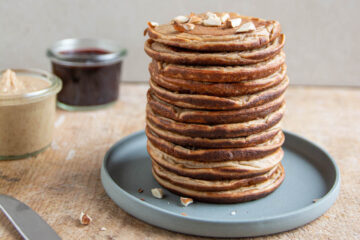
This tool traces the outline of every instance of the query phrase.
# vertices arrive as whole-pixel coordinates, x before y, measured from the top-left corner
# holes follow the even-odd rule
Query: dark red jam
[[[112,53],[105,50],[93,48],[68,51],[63,51],[59,54],[65,55],[68,61],[67,65],[56,62],[52,62],[53,73],[63,80],[63,87],[58,96],[58,100],[62,103],[74,106],[88,106],[101,105],[113,102],[117,100],[119,93],[119,89],[121,69],[121,61],[109,63],[103,62],[91,62],[94,56]],[[88,65],[85,63],[92,63]]]
[[[89,56],[100,55],[112,53],[110,52],[102,49],[94,48],[89,48],[85,49],[81,49],[68,51],[61,51],[58,53],[70,56],[74,56],[76,57],[80,55],[81,56]]]

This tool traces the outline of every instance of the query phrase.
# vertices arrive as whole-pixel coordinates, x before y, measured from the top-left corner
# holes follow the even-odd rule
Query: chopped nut
[[[186,30],[183,25],[184,24],[179,24],[179,23],[175,21],[173,24],[174,29],[179,32],[185,32]]]
[[[160,199],[162,199],[164,195],[163,190],[160,188],[154,188],[150,190],[152,191],[151,192],[154,197]]]
[[[188,31],[193,30],[195,27],[195,25],[190,23],[186,23],[185,25],[184,23],[184,28]]]
[[[226,22],[226,26],[229,27],[233,28],[239,26],[241,24],[242,20],[241,18],[237,18],[233,19],[228,19]]]
[[[139,188],[138,191],[139,193],[143,193],[144,190],[141,188]]]
[[[203,19],[197,16],[191,16],[189,22],[190,23],[197,24],[201,24],[203,21]]]
[[[180,31],[178,32],[183,32],[193,30],[195,27],[195,25],[190,23],[182,24],[177,23],[179,22],[174,22],[173,26],[175,30]]]
[[[92,220],[92,218],[85,213],[83,212],[81,212],[80,217],[79,219],[81,224],[84,225],[89,225]]]
[[[160,25],[156,22],[154,22],[150,21],[149,23],[148,21],[148,26],[151,28],[156,28],[154,27],[158,26]]]
[[[214,18],[218,17],[215,13],[209,12],[207,12],[206,15],[208,18]]]
[[[247,32],[256,30],[256,29],[255,25],[251,22],[248,22],[244,24],[240,26],[241,27],[237,29],[236,32],[236,33]]]
[[[229,19],[230,19],[230,15],[227,13],[223,13],[225,14],[221,14],[223,15],[219,18],[221,18],[221,22],[224,23]]]
[[[210,12],[208,12],[205,14],[209,17],[203,21],[204,25],[207,26],[221,26],[222,23],[220,18],[215,14]]]
[[[187,23],[189,21],[189,17],[185,16],[178,16],[173,19],[174,23],[175,21],[179,23]]]
[[[203,23],[204,23],[205,26],[221,26],[221,22],[220,18],[207,18],[209,19],[205,19]]]
[[[192,198],[180,197],[180,201],[183,206],[187,207],[189,205],[193,203],[193,199]]]

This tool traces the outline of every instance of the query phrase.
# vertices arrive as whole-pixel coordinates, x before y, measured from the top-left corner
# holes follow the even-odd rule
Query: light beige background
[[[286,50],[289,75],[293,84],[352,85],[360,86],[360,30],[360,25],[358,15],[360,7],[360,1],[356,0],[224,0],[127,0],[20,0],[0,0],[0,69],[11,67],[34,67],[50,70],[50,65],[45,56],[46,47],[57,40],[72,37],[89,37],[113,39],[120,42],[129,50],[129,54],[124,65],[123,80],[128,81],[148,81],[147,65],[150,60],[143,51],[143,44],[145,39],[142,34],[148,20],[155,21],[161,23],[168,22],[172,17],[190,12],[219,11],[235,11],[245,15],[251,15],[264,18],[279,20],[287,37]]]

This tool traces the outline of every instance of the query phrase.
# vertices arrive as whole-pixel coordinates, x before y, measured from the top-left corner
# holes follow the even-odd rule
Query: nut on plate
[[[182,205],[186,207],[191,204],[193,203],[193,199],[191,198],[184,197],[180,197],[180,201]]]
[[[150,190],[152,191],[151,192],[154,197],[160,199],[162,199],[164,196],[163,190],[160,188],[154,188]]]
[[[80,215],[79,219],[81,224],[84,225],[89,225],[91,223],[92,219],[90,216],[83,212],[81,212]]]

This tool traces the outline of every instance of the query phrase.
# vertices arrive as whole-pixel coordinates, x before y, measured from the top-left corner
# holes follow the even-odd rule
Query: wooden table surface
[[[100,167],[105,153],[111,145],[124,136],[144,128],[145,124],[145,108],[147,84],[122,84],[121,89],[121,98],[116,105],[108,109],[90,112],[66,112],[58,109],[55,125],[56,133],[52,146],[43,153],[30,159],[13,161],[0,161],[0,192],[11,195],[24,202],[40,214],[56,231],[64,239],[199,239],[196,237],[183,235],[154,227],[132,217],[117,207],[105,193],[100,181]],[[301,228],[284,233],[266,237],[263,239],[360,239],[360,88],[297,87],[289,88],[287,95],[287,111],[284,121],[284,128],[297,133],[324,146],[336,160],[340,168],[342,180],[340,194],[334,206],[317,220]],[[0,239],[22,239],[4,216],[0,213]],[[94,219],[89,226],[80,225],[78,218],[81,211],[85,211]],[[103,226],[106,231],[100,231]]]

